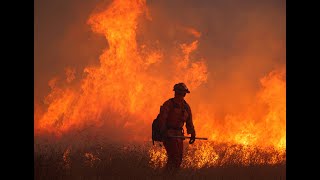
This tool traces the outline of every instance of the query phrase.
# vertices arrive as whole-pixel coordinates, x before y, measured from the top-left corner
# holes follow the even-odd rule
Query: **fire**
[[[193,28],[184,28],[186,32],[187,32],[198,38],[200,38],[201,34],[202,33]]]
[[[150,148],[148,154],[149,152],[150,160],[149,162],[153,168],[162,167],[164,167],[167,160],[167,157],[165,149],[157,146],[152,146],[154,147]]]
[[[76,73],[74,68],[66,68],[65,70],[67,78],[66,80],[68,83],[72,82],[75,78],[75,73]]]
[[[94,155],[90,152],[86,152],[84,155],[86,159],[85,163],[89,165],[91,167],[93,167],[95,163],[100,161],[102,160],[98,157]]]
[[[159,111],[159,105],[172,96],[172,86],[178,82],[185,82],[192,93],[210,80],[208,76],[207,59],[191,55],[199,48],[201,33],[193,28],[185,28],[185,32],[193,35],[191,42],[184,42],[179,45],[175,54],[166,54],[163,50],[150,47],[142,42],[137,41],[139,23],[144,14],[147,20],[152,21],[151,15],[144,0],[115,0],[105,9],[90,16],[87,22],[91,27],[93,32],[101,34],[105,37],[108,43],[107,47],[99,57],[100,64],[96,66],[89,66],[85,68],[81,79],[77,79],[75,68],[65,68],[66,79],[62,80],[56,77],[49,81],[51,91],[45,99],[46,109],[40,111],[40,105],[35,103],[35,136],[50,132],[60,137],[74,130],[80,130],[91,126],[102,129],[105,134],[120,139],[146,141],[150,140],[151,128],[152,121]],[[222,119],[217,118],[214,110],[210,105],[198,104],[191,104],[196,131],[199,136],[208,137],[210,141],[206,143],[198,141],[192,146],[186,146],[187,150],[182,167],[197,168],[215,166],[221,166],[232,162],[246,165],[255,164],[274,164],[285,161],[286,137],[286,90],[285,69],[273,71],[260,79],[260,89],[257,93],[254,100],[247,110],[238,114],[230,114]],[[166,160],[164,148],[153,147],[149,149],[150,164],[154,167],[163,167]],[[98,160],[94,155],[86,152],[85,156],[90,162]],[[186,99],[190,102],[197,102],[206,96],[195,99],[191,96]],[[67,150],[63,156],[66,162],[70,150]]]
[[[69,169],[71,164],[70,155],[71,151],[71,147],[69,147],[64,151],[63,155],[64,167],[67,169]]]
[[[286,87],[284,70],[281,71],[275,71],[271,72],[260,80],[261,84],[261,89],[256,96],[256,100],[248,110],[248,111],[238,115],[231,115],[227,116],[223,125],[217,123],[218,127],[206,122],[210,122],[210,118],[215,117],[207,112],[198,114],[203,114],[203,117],[195,117],[195,124],[201,125],[197,133],[209,137],[212,143],[199,142],[192,146],[187,146],[184,156],[183,167],[193,168],[197,168],[233,165],[237,164],[246,166],[253,165],[278,164],[285,163],[286,157],[286,106],[285,107],[286,98],[285,93]],[[165,162],[164,154],[159,155],[159,149],[155,148],[148,152],[151,160],[150,164],[154,167],[162,167]],[[255,116],[255,110],[261,107],[266,108],[268,111],[263,115]],[[257,117],[260,119],[253,119]]]
[[[276,147],[279,149],[285,149],[286,137],[286,86],[284,69],[281,71],[275,71],[271,72],[260,80],[261,84],[261,89],[256,95],[255,101],[252,104],[246,111],[239,114],[231,114],[227,115],[222,123],[215,123],[214,114],[207,111],[207,108],[203,108],[205,112],[198,112],[195,117],[195,124],[199,125],[203,124],[205,125],[199,127],[200,133],[209,137],[214,141],[221,142],[239,143],[245,145],[272,146]],[[265,109],[266,113],[260,113],[260,109]],[[214,122],[212,123],[203,123],[205,122]]]
[[[187,147],[191,149],[185,154],[185,156],[184,161],[182,165],[182,167],[196,168],[207,167],[216,166],[217,162],[217,161],[219,158],[219,153],[218,155],[215,148],[212,144],[206,143],[198,144],[200,143],[198,143],[194,146]]]
[[[180,54],[171,58],[176,62],[173,65],[174,69],[169,79],[163,74],[151,75],[156,68],[161,65],[163,54],[160,50],[150,50],[144,45],[139,46],[136,39],[138,22],[137,24],[137,18],[147,10],[145,1],[114,1],[107,9],[101,12],[94,14],[89,18],[88,22],[94,32],[103,34],[108,41],[108,48],[100,55],[100,66],[94,67],[88,67],[84,69],[85,77],[82,79],[78,89],[70,86],[59,87],[57,78],[50,81],[51,93],[47,96],[46,101],[48,106],[47,110],[39,120],[36,120],[38,125],[35,131],[40,133],[46,131],[60,135],[73,129],[80,129],[88,125],[94,124],[97,127],[106,126],[115,126],[120,129],[131,129],[134,127],[138,132],[149,126],[150,121],[159,109],[159,102],[163,102],[171,96],[171,91],[159,91],[162,89],[167,89],[172,87],[178,81],[183,81],[187,83],[191,89],[195,89],[207,80],[207,71],[204,59],[196,60],[190,59],[190,53],[197,49],[198,41],[195,41],[190,44],[185,43],[180,46]],[[67,69],[67,82],[74,81],[75,75],[75,71],[71,69]],[[131,137],[134,139],[139,139],[148,140],[144,133],[137,137]],[[115,114],[113,119],[104,119],[110,114]]]
[[[280,151],[272,147],[259,147],[251,145],[250,146],[246,145],[227,143],[203,142],[197,142],[197,144],[192,145],[184,144],[185,145],[182,164],[181,166],[184,168],[189,168],[196,169],[214,167],[238,166],[267,165],[285,164],[286,160],[286,151]],[[164,149],[157,146],[153,146],[149,151],[150,160],[149,162],[152,168],[160,168],[164,167],[167,159],[167,157]]]

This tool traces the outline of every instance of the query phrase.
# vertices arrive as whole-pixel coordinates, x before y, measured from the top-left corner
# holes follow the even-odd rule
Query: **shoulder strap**
[[[171,101],[172,105],[171,111],[173,108],[174,108],[176,103],[175,103],[173,98],[168,99]]]

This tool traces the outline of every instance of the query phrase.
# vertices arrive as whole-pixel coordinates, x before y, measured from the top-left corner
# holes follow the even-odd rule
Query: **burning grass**
[[[143,25],[152,24],[152,14],[148,9],[146,0],[114,0],[106,7],[90,15],[87,22],[93,32],[103,35],[109,44],[99,57],[99,65],[87,65],[80,76],[75,76],[75,69],[66,69],[66,80],[54,78],[48,82],[51,90],[44,100],[44,104],[35,103],[34,121],[35,147],[34,155],[35,179],[162,179],[161,173],[166,161],[165,148],[158,146],[152,146],[151,142],[128,144],[119,142],[133,140],[142,142],[147,140],[153,118],[158,114],[160,105],[172,95],[171,87],[178,82],[185,82],[195,95],[186,100],[192,105],[193,118],[197,134],[210,138],[208,142],[197,141],[194,145],[185,144],[182,168],[174,179],[285,179],[286,155],[286,69],[276,66],[272,69],[265,70],[263,77],[248,73],[264,65],[270,66],[269,62],[282,56],[284,51],[271,57],[269,52],[264,54],[250,54],[239,57],[240,52],[228,52],[228,55],[237,57],[238,68],[229,69],[223,64],[222,69],[228,69],[222,77],[225,82],[221,83],[218,78],[219,67],[208,66],[209,62],[229,62],[229,59],[218,59],[214,57],[203,57],[198,52],[199,44],[205,45],[198,29],[181,28],[193,35],[192,39],[179,37],[164,47],[147,42],[162,39],[160,35],[154,39],[148,39],[148,32],[143,32]],[[101,134],[119,143],[112,143],[107,140],[97,141]],[[54,134],[59,140],[44,140],[46,134]],[[260,82],[260,89],[250,89],[249,80],[251,84]],[[245,52],[255,52],[257,48],[249,49],[245,48]],[[74,133],[68,140],[63,138]],[[248,62],[255,62],[247,68]],[[144,42],[141,37],[149,40]],[[275,47],[279,46],[276,40]],[[246,39],[245,44],[250,44]]]
[[[164,179],[162,172],[166,159],[164,147],[157,145],[153,146],[151,142],[147,142],[140,144],[122,144],[108,143],[100,144],[96,143],[76,144],[67,144],[59,142],[53,143],[35,142],[34,168],[35,166],[35,179]],[[260,148],[241,145],[233,145],[210,142],[198,142],[193,145],[184,144],[184,157],[181,171],[176,175],[175,179],[285,179],[286,154],[285,151],[279,151],[273,148]]]

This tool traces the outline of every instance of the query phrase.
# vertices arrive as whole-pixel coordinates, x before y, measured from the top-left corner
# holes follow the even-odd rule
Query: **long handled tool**
[[[167,136],[170,138],[178,138],[187,139],[191,139],[191,137],[185,136]],[[208,138],[199,137],[195,137],[195,139],[204,140],[208,140]]]

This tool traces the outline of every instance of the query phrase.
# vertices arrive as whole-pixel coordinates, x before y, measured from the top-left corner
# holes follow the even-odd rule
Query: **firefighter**
[[[170,174],[175,174],[179,168],[182,162],[183,150],[183,139],[179,138],[170,138],[170,136],[184,136],[183,127],[185,122],[186,124],[187,134],[191,134],[191,139],[189,140],[189,144],[193,144],[195,140],[196,135],[193,123],[191,110],[189,105],[184,99],[186,93],[190,93],[187,87],[184,83],[176,83],[173,89],[174,93],[174,97],[166,101],[160,108],[159,121],[160,130],[163,137],[163,144],[166,150],[168,159],[166,165],[165,170]]]

